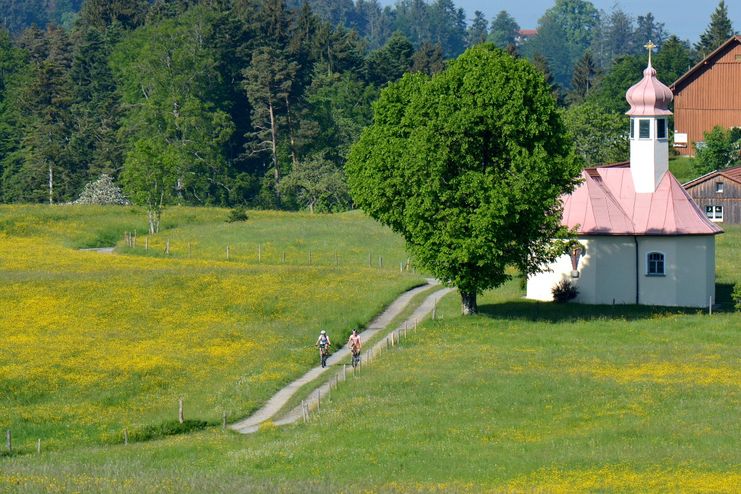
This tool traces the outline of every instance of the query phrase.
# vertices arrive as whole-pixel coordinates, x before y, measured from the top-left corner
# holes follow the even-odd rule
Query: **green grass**
[[[352,329],[368,322],[402,291],[423,281],[418,276],[395,269],[350,265],[330,266],[257,263],[239,259],[218,260],[201,257],[110,255],[76,251],[67,246],[91,244],[80,239],[105,238],[101,232],[122,231],[141,219],[128,208],[103,208],[10,206],[1,208],[0,253],[0,298],[4,310],[0,314],[0,430],[12,429],[18,451],[32,451],[38,438],[50,449],[65,449],[85,444],[121,442],[125,428],[131,439],[156,437],[176,415],[178,397],[184,397],[186,418],[218,424],[225,410],[233,418],[248,415],[283,385],[301,375],[316,362],[313,343],[320,329],[326,329],[342,342]],[[348,249],[374,248],[396,258],[405,257],[400,239],[360,214],[293,218],[290,214],[275,215],[254,213],[250,224],[265,240],[290,238],[319,237],[316,231],[331,227],[340,244]],[[181,228],[202,228],[198,234],[217,245],[226,236],[236,243],[250,241],[252,230],[224,228],[223,211],[176,208],[179,223],[161,234],[179,238]]]
[[[376,360],[358,379],[352,379],[335,390],[310,422],[279,429],[267,428],[254,435],[242,436],[212,427],[200,432],[125,446],[86,447],[4,458],[0,470],[0,491],[15,492],[349,492],[499,492],[735,492],[741,480],[741,426],[737,420],[741,399],[741,317],[729,311],[708,315],[700,311],[649,307],[560,305],[523,300],[517,279],[480,298],[481,316],[459,317],[459,299],[453,294],[438,306],[441,321],[427,322],[399,346]],[[726,227],[726,233],[717,238],[718,282],[725,287],[741,281],[738,260],[741,227]]]

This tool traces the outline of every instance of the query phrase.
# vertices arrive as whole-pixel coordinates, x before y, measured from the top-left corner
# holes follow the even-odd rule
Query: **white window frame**
[[[651,251],[646,253],[646,257],[645,272],[646,276],[650,276],[652,277],[656,276],[660,277],[662,276],[666,276],[666,256],[663,252],[657,251]],[[661,263],[662,271],[651,272],[650,269],[652,261],[650,257],[655,254],[661,256]]]
[[[717,222],[723,222],[724,213],[724,209],[722,205],[705,205],[705,212],[706,216],[710,221]]]

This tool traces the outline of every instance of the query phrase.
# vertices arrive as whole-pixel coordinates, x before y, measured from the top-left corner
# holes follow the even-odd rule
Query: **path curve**
[[[265,405],[250,416],[229,426],[233,430],[245,434],[253,433],[257,431],[262,423],[273,419],[276,415],[303,386],[317,379],[323,374],[331,369],[333,365],[350,356],[350,350],[346,345],[329,357],[326,369],[319,366],[313,368],[306,373],[277,392]],[[399,296],[389,307],[373,320],[360,335],[363,341],[368,341],[379,332],[387,329],[388,325],[404,310],[415,296],[435,286],[440,286],[436,280],[428,279],[426,284],[408,291]],[[397,329],[403,328],[405,324],[412,325],[415,320],[420,320],[430,313],[438,300],[451,291],[452,288],[442,288],[429,295],[425,300],[406,321],[401,324]],[[277,425],[283,425],[295,422],[302,417],[300,406],[290,411],[283,417],[273,422]],[[364,352],[363,360],[378,347],[386,346],[386,342],[384,338],[372,348]],[[319,392],[323,394],[325,386],[329,390],[331,380],[319,388]]]

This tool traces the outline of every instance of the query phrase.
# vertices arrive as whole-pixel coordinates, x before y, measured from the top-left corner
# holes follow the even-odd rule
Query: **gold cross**
[[[652,50],[657,47],[656,46],[650,39],[647,44],[643,46],[648,50],[648,60],[649,66],[651,63],[651,58]]]

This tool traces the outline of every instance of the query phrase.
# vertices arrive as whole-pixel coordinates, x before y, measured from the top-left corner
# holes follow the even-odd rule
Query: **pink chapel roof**
[[[650,235],[665,236],[688,235],[715,235],[724,231],[708,220],[703,213],[672,174],[667,171],[654,193],[635,193],[630,168],[588,168],[582,172],[583,182],[569,195],[563,198],[564,207],[562,219],[562,225],[577,230],[580,235],[634,235],[643,236]]]
[[[649,58],[648,66],[643,72],[643,79],[631,87],[626,94],[626,100],[630,105],[630,109],[626,114],[632,116],[652,116],[671,115],[671,111],[667,109],[673,98],[673,95],[670,89],[656,78],[656,71],[652,66]]]

